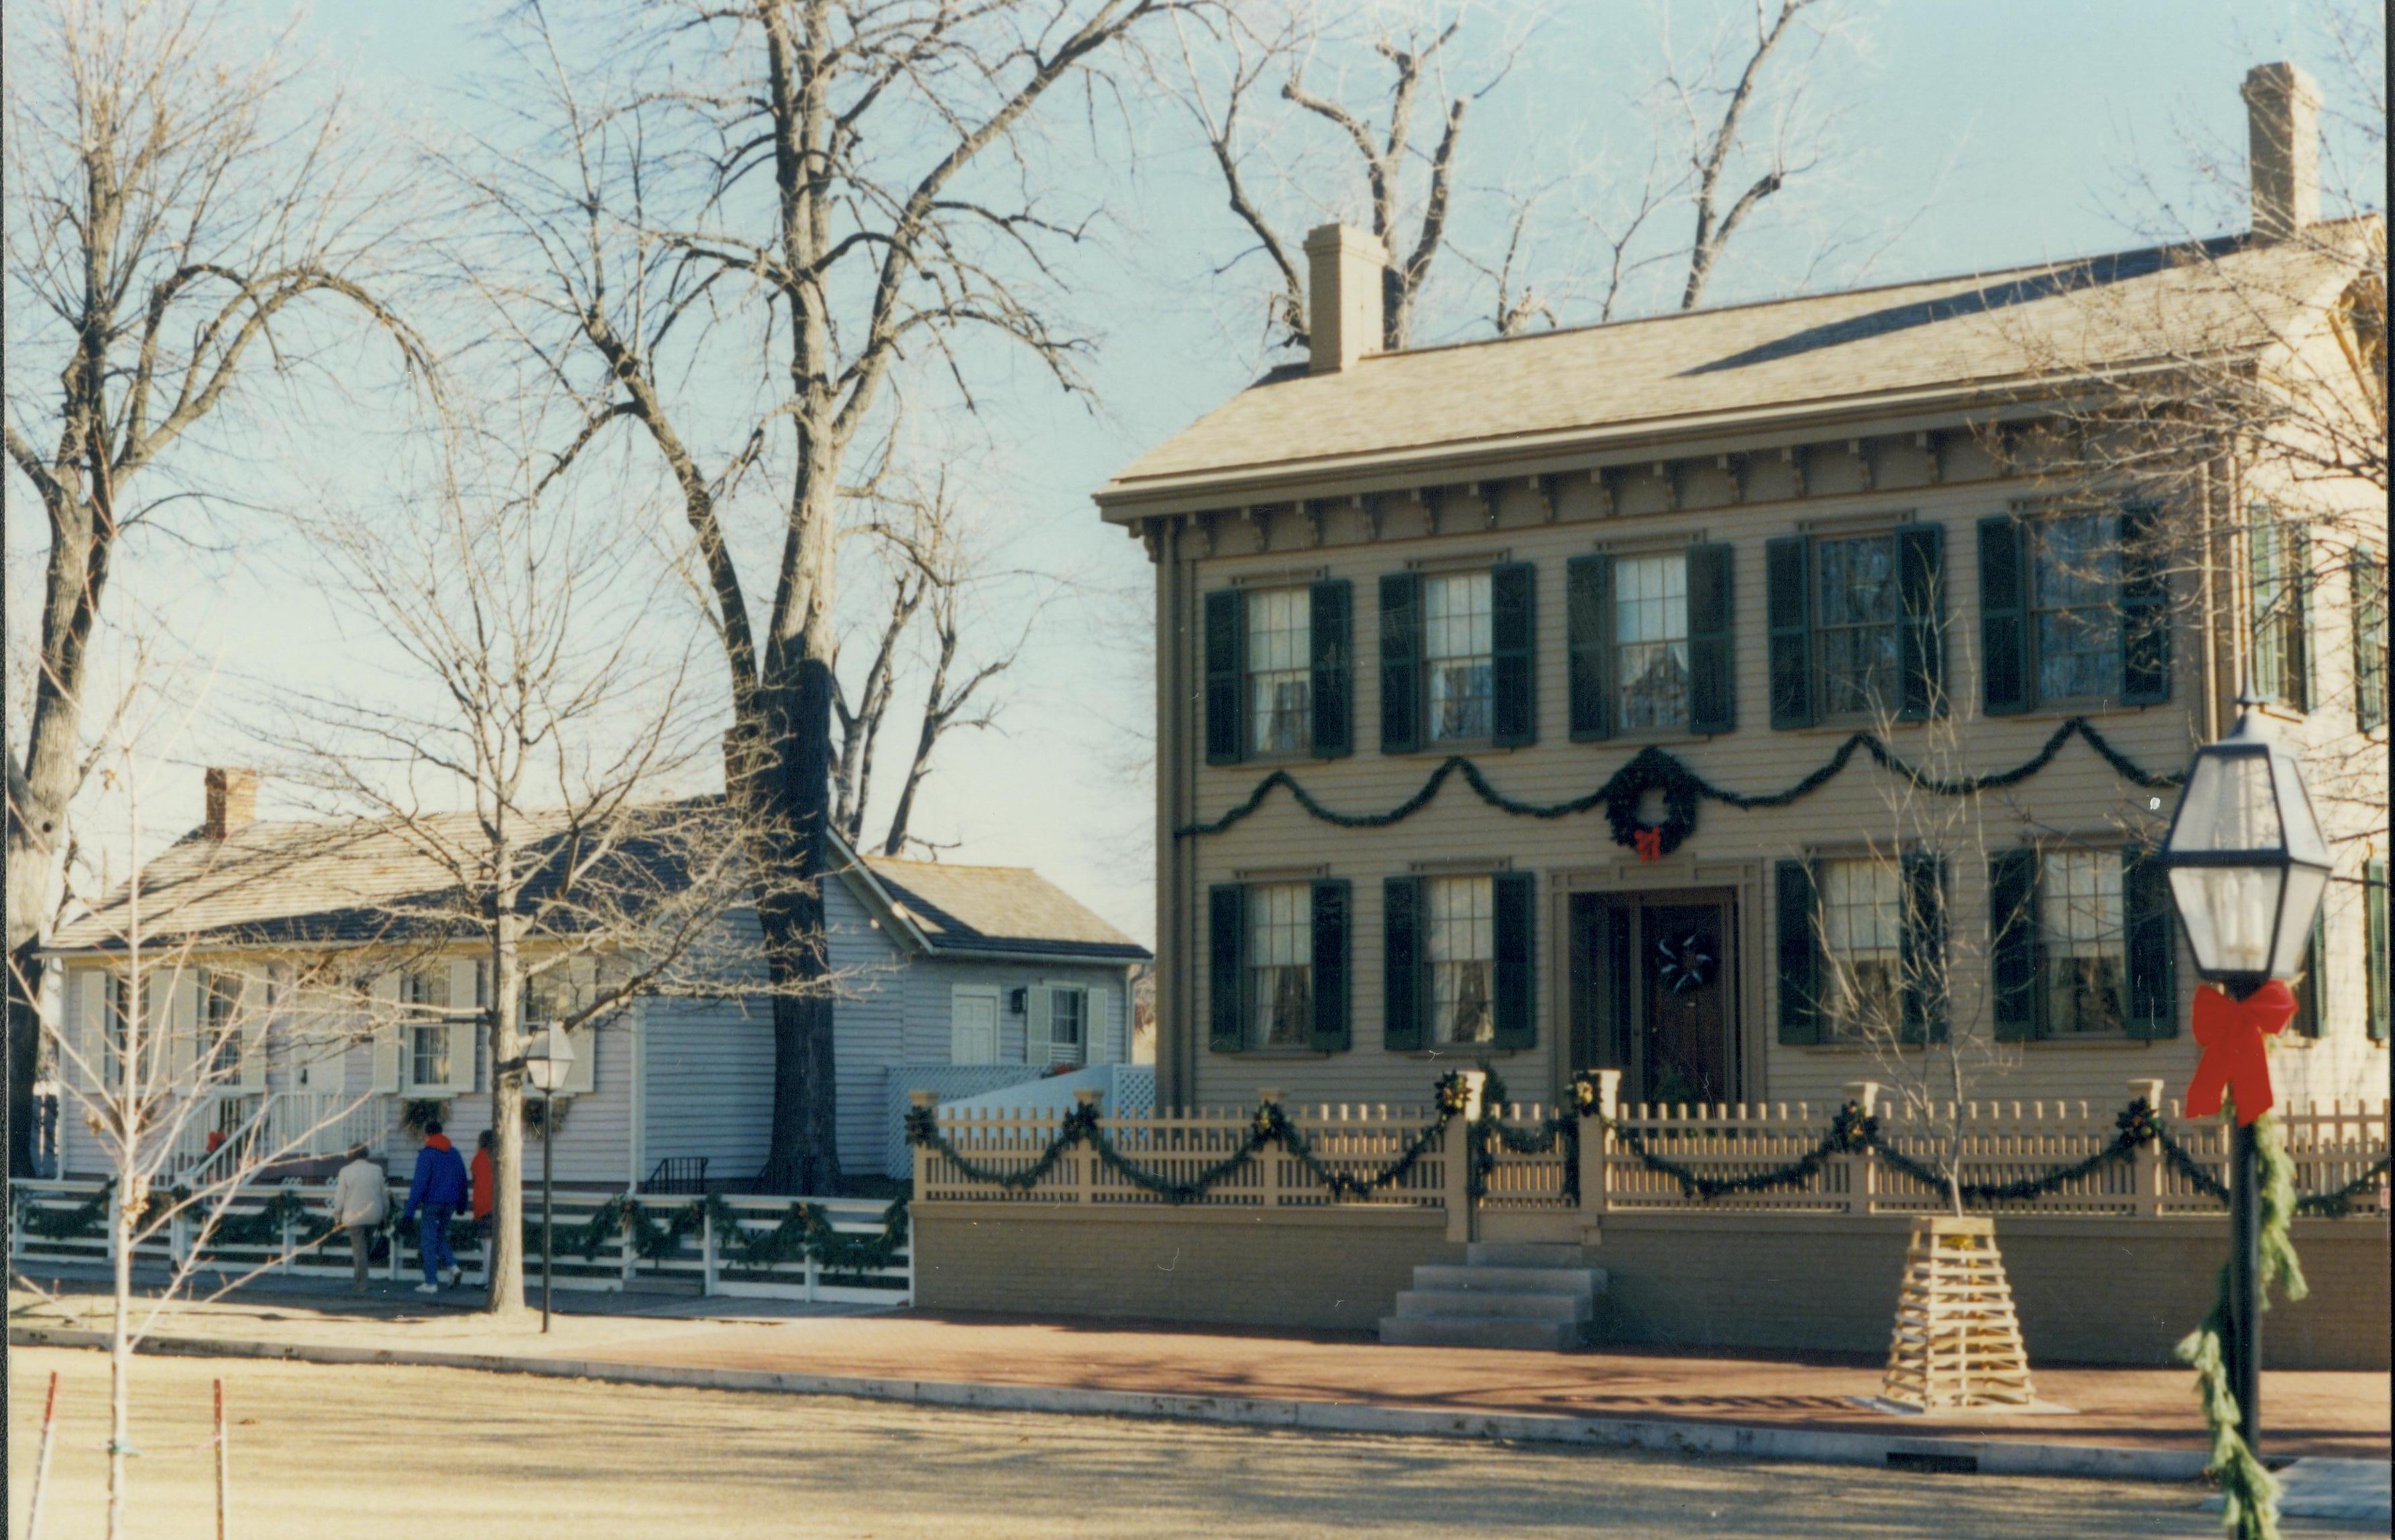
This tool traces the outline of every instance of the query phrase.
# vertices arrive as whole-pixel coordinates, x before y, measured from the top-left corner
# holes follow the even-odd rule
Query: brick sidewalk
[[[1351,1335],[1252,1333],[1158,1323],[963,1316],[899,1311],[875,1315],[799,1313],[772,1301],[707,1300],[715,1320],[685,1318],[697,1300],[577,1294],[550,1336],[460,1309],[472,1296],[360,1301],[281,1289],[175,1312],[169,1334],[566,1357],[602,1362],[1362,1404],[1436,1410],[1669,1420],[1913,1437],[2012,1440],[2132,1449],[2200,1451],[2206,1446],[2190,1371],[2048,1368],[2034,1371],[2039,1397],[2076,1414],[1899,1417],[1853,1404],[1879,1391],[1878,1364],[1859,1358],[1593,1349],[1576,1353],[1386,1347]],[[2268,1454],[2389,1458],[2389,1376],[2372,1373],[2279,1372],[2264,1376]],[[62,1309],[12,1295],[12,1324],[62,1324],[99,1303],[76,1281]]]

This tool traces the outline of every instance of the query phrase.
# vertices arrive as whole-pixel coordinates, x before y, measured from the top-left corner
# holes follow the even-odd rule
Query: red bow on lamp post
[[[2274,1098],[2265,1045],[2265,1035],[2280,1032],[2293,1016],[2296,1002],[2285,983],[2272,978],[2241,1002],[2209,986],[2198,989],[2193,1002],[2192,1030],[2203,1054],[2186,1096],[2185,1112],[2191,1117],[2212,1116],[2221,1110],[2224,1089],[2234,1094],[2236,1122],[2247,1126],[2272,1109]]]

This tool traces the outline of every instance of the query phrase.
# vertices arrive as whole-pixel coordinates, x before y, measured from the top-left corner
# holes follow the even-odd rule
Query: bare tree
[[[852,445],[873,423],[903,357],[926,359],[970,402],[968,337],[1027,351],[1062,387],[1075,389],[1081,340],[1063,328],[1049,291],[1051,252],[1081,232],[1028,186],[1039,159],[1032,117],[1050,93],[1089,82],[1131,33],[1173,0],[1001,0],[975,7],[894,0],[748,0],[663,8],[585,52],[539,7],[523,10],[515,93],[529,142],[460,164],[494,236],[496,275],[484,280],[523,342],[588,409],[561,458],[580,456],[617,422],[634,429],[668,473],[696,551],[726,668],[734,726],[725,753],[729,794],[756,814],[758,866],[803,874],[810,883],[760,908],[774,976],[794,986],[824,976],[823,916],[816,890],[831,821],[839,487]],[[761,1181],[780,1191],[838,1190],[828,1003],[795,986],[776,999],[775,1132]],[[749,487],[781,531],[761,627],[727,526]],[[715,418],[722,399],[695,383],[695,361],[725,363],[755,384],[728,429]]]
[[[688,632],[662,612],[642,544],[624,526],[574,514],[558,482],[540,498],[539,421],[493,409],[478,430],[450,421],[431,489],[374,517],[345,509],[315,524],[316,548],[344,600],[426,689],[398,697],[289,696],[290,722],[273,735],[290,751],[292,783],[315,790],[330,809],[364,818],[364,834],[409,856],[425,880],[365,900],[394,951],[385,976],[405,963],[403,949],[477,957],[480,997],[442,1002],[447,1016],[479,1016],[489,1090],[495,1181],[488,1309],[504,1313],[523,1308],[522,1192],[526,1034],[545,1023],[581,1036],[582,1053],[644,992],[783,1001],[795,989],[828,992],[833,976],[794,980],[761,976],[748,921],[813,880],[755,865],[761,836],[748,803],[673,794],[717,754],[713,713],[695,697],[690,645],[651,652],[645,638]],[[616,498],[589,498],[614,514]]]
[[[9,994],[9,1169],[26,1171],[44,925],[55,907],[73,802],[94,763],[84,702],[92,644],[121,540],[196,491],[174,468],[195,431],[236,403],[271,411],[258,378],[317,373],[331,352],[324,300],[390,334],[409,365],[423,362],[417,342],[374,291],[378,244],[358,150],[340,136],[347,115],[338,97],[310,106],[299,73],[207,1],[57,0],[10,7],[7,29],[6,278],[9,376],[6,458],[38,500],[47,524],[47,556],[29,710],[11,728],[6,754],[7,940],[11,980],[33,991]],[[220,45],[243,37],[238,60]]]

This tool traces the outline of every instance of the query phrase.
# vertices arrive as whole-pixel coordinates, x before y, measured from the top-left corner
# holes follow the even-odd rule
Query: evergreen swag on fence
[[[1901,759],[1877,736],[1861,730],[1849,736],[1823,764],[1786,789],[1769,793],[1742,793],[1714,786],[1668,751],[1651,745],[1642,750],[1593,792],[1557,803],[1525,803],[1500,793],[1472,760],[1452,755],[1436,767],[1414,795],[1387,812],[1343,814],[1322,804],[1285,768],[1264,776],[1248,797],[1215,819],[1194,822],[1175,830],[1177,837],[1221,833],[1258,810],[1275,787],[1286,789],[1310,817],[1340,828],[1370,829],[1396,825],[1429,806],[1449,777],[1460,776],[1483,803],[1511,816],[1551,820],[1604,808],[1614,842],[1634,849],[1638,834],[1649,828],[1639,820],[1639,803],[1649,790],[1662,794],[1665,820],[1654,828],[1661,854],[1671,854],[1694,831],[1700,801],[1714,801],[1742,811],[1786,806],[1817,790],[1837,776],[1859,751],[1867,753],[1880,767],[1921,790],[1946,796],[1975,795],[2019,784],[2045,768],[2073,736],[2081,738],[2119,775],[2140,788],[2158,790],[2179,785],[2182,774],[2147,771],[2112,746],[2086,718],[2063,721],[2031,758],[2007,770],[1951,778],[1936,776]]]
[[[880,1234],[861,1236],[838,1232],[822,1205],[794,1201],[772,1229],[752,1232],[742,1224],[739,1214],[721,1194],[708,1194],[654,1217],[650,1207],[622,1194],[609,1199],[584,1222],[554,1231],[555,1249],[592,1262],[609,1239],[621,1232],[636,1256],[651,1262],[665,1260],[710,1222],[719,1260],[734,1266],[762,1268],[813,1258],[827,1274],[842,1276],[871,1274],[893,1265],[908,1233],[907,1200],[896,1199],[884,1209]],[[537,1252],[541,1233],[536,1220],[526,1221],[527,1252]]]

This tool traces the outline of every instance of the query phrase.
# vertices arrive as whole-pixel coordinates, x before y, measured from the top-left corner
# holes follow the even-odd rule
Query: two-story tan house
[[[1830,1103],[1908,1046],[1970,1031],[1992,1048],[1971,1070],[1972,1096],[2124,1100],[2131,1081],[2184,1086],[2197,1053],[2183,1027],[2195,980],[2159,870],[2150,863],[2192,748],[2227,731],[2249,685],[2283,732],[2347,767],[2330,819],[2338,870],[2309,951],[2299,1025],[2275,1055],[2283,1096],[2383,1096],[2388,1089],[2384,488],[2354,483],[2351,528],[2278,517],[2265,463],[2222,443],[2157,478],[2084,451],[2109,389],[2220,356],[2286,376],[2289,359],[2347,358],[2357,400],[2385,386],[2383,280],[2374,312],[2339,242],[2385,244],[2375,219],[2321,225],[2306,147],[2318,134],[2299,73],[2268,65],[2254,76],[2256,228],[2203,244],[1376,355],[1381,250],[1342,226],[1311,235],[1312,354],[1264,378],[1126,469],[1095,495],[1103,517],[1144,541],[1157,573],[1158,1099],[1166,1105],[1243,1105],[1266,1086],[1303,1102],[1420,1103],[1441,1071],[1488,1059],[1520,1100],[1547,1099],[1578,1069],[1620,1068],[1630,1100]],[[2333,535],[2354,560],[2332,571],[2304,554]]]

